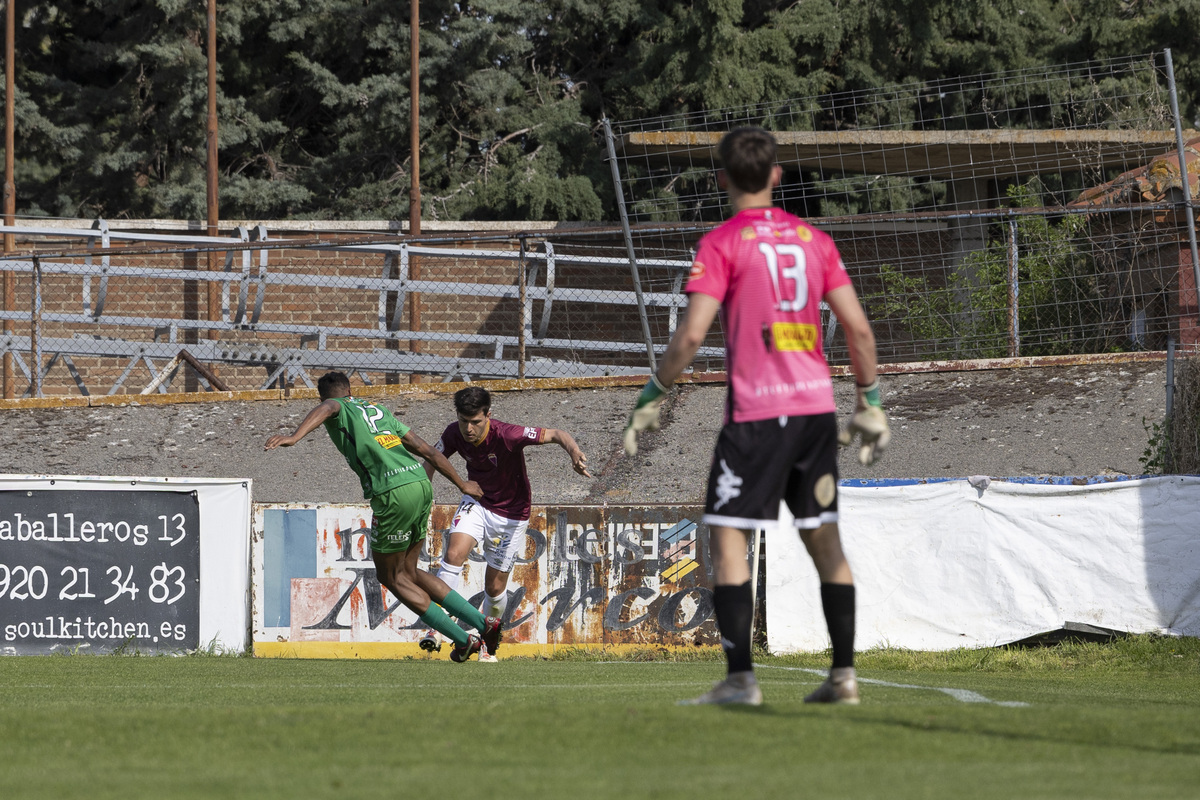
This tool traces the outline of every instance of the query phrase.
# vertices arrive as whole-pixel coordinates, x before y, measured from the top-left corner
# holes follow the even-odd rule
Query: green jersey
[[[342,397],[336,399],[341,407],[338,414],[327,419],[324,425],[333,443],[346,459],[349,465],[359,476],[364,493],[368,499],[399,486],[428,479],[420,463],[403,445],[401,439],[410,429],[395,418],[387,408],[356,398]]]

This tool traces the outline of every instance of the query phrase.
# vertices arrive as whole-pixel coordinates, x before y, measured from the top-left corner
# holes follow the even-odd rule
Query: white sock
[[[505,588],[498,597],[494,597],[489,594],[485,593],[486,598],[484,602],[483,613],[487,616],[502,618],[505,612],[507,605],[507,591]]]
[[[452,591],[457,591],[461,581],[461,577],[463,569],[462,565],[456,566],[443,562],[438,570],[437,577],[447,584]]]

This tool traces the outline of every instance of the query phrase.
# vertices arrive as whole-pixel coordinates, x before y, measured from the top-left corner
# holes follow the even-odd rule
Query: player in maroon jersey
[[[510,424],[490,417],[490,392],[474,385],[454,394],[457,422],[446,427],[435,448],[448,457],[458,452],[467,463],[468,480],[477,482],[483,490],[483,498],[477,499],[464,495],[452,522],[449,547],[443,558],[437,576],[454,590],[458,589],[464,564],[472,548],[481,543],[486,562],[484,610],[487,615],[502,618],[507,607],[507,583],[514,562],[523,545],[531,508],[531,492],[523,450],[526,446],[556,443],[566,451],[576,472],[585,477],[592,477],[588,470],[586,456],[569,433],[560,430]],[[438,649],[440,645],[432,630],[419,641],[425,650]],[[480,661],[494,660],[496,654],[480,652]]]
[[[855,594],[852,575],[841,546],[837,523],[837,443],[846,444],[861,436],[860,461],[872,464],[889,443],[890,435],[880,401],[874,336],[831,237],[772,204],[772,191],[781,178],[773,135],[760,128],[735,128],[720,141],[718,181],[730,198],[735,215],[701,239],[691,270],[688,311],[629,418],[623,435],[627,453],[636,453],[638,431],[657,429],[660,407],[673,383],[690,363],[719,312],[725,333],[728,394],[725,422],[715,448],[702,521],[710,526],[715,611],[728,663],[728,675],[709,692],[684,704],[737,703],[759,705],[763,698],[752,668],[750,630],[753,612],[746,539],[757,528],[777,525],[780,500],[786,501],[820,578],[822,601],[834,657],[829,677],[805,702],[858,703],[859,697],[853,661]],[[820,301],[828,304],[845,332],[858,388],[857,407],[843,433],[837,434],[832,383],[821,340]]]

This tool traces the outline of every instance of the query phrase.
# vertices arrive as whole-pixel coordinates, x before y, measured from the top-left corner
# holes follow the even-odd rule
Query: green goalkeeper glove
[[[864,465],[870,465],[876,462],[890,442],[890,432],[886,416],[881,407],[879,384],[877,379],[867,387],[858,386],[856,408],[845,427],[839,434],[838,439],[840,445],[849,446],[856,436],[862,437],[858,460]]]
[[[635,455],[637,451],[637,433],[646,430],[657,430],[660,426],[659,416],[661,407],[670,388],[662,385],[653,373],[638,397],[635,407],[629,416],[623,432],[624,448],[627,455]]]

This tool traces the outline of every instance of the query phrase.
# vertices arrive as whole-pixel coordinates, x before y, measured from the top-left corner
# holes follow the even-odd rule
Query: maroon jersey
[[[516,520],[528,520],[531,508],[531,492],[523,450],[526,446],[540,442],[542,428],[516,425],[490,418],[487,434],[479,445],[472,445],[464,439],[456,423],[449,425],[444,431],[436,447],[448,457],[459,452],[467,463],[467,479],[478,482],[484,493],[480,505],[501,516]]]

